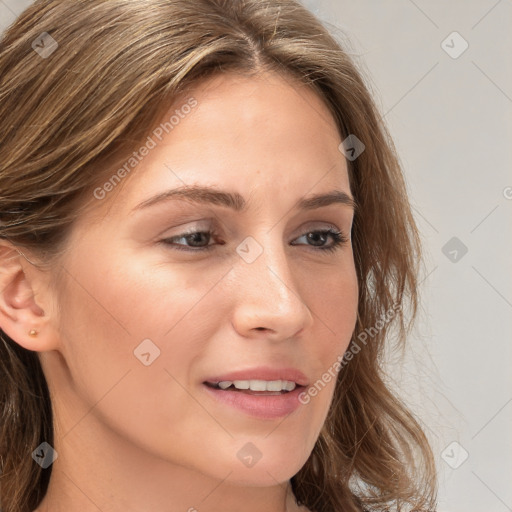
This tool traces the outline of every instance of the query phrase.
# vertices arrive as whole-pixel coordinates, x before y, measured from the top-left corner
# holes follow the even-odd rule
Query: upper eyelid
[[[171,229],[181,229],[183,230],[169,237],[173,237],[187,234],[191,232],[193,233],[199,231],[218,231],[219,227],[227,231],[231,231],[225,226],[227,225],[217,217],[216,218],[185,222],[180,226],[176,226]],[[311,220],[312,221],[304,221],[301,225],[307,224],[305,228],[296,228],[299,229],[325,229],[326,226],[341,231],[347,231],[338,227],[335,222],[324,220],[319,220],[315,221]],[[188,229],[180,227],[185,226],[189,224],[193,225]],[[204,226],[198,223],[205,222]],[[349,231],[352,230],[350,226]],[[341,222],[337,223],[341,225]]]
[[[217,229],[211,225],[206,227],[196,227],[171,235],[165,238],[173,238],[190,235],[191,234],[208,232],[214,234],[219,234]],[[343,233],[345,232],[345,230],[337,227],[337,226],[331,223],[326,223],[322,225],[316,225],[301,229],[301,234],[305,234],[309,232],[316,231],[323,231],[331,229]]]

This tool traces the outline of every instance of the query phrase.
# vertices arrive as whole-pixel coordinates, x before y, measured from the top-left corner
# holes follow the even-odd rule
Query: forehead
[[[273,72],[265,72],[258,75],[248,76],[232,73],[228,73],[214,76],[199,84],[186,95],[182,95],[174,104],[183,105],[190,96],[194,96],[199,103],[193,114],[196,128],[203,128],[210,131],[210,137],[214,137],[217,133],[225,135],[231,134],[241,142],[246,142],[245,136],[250,141],[266,138],[266,143],[270,143],[270,135],[274,135],[277,143],[282,143],[286,135],[291,139],[299,140],[314,135],[314,139],[309,139],[311,143],[318,142],[326,137],[335,141],[340,136],[338,128],[326,103],[318,93],[289,74]]]
[[[164,189],[189,185],[210,185],[225,188],[229,186],[244,195],[251,194],[261,188],[278,188],[283,191],[297,191],[304,195],[310,187],[321,180],[326,188],[344,186],[346,191],[350,191],[345,157],[338,149],[340,138],[338,128],[327,106],[318,94],[292,77],[277,73],[267,73],[251,77],[238,74],[228,73],[210,77],[179,96],[170,108],[162,111],[161,122],[150,135],[151,148],[143,158],[128,172],[124,172],[123,182],[107,199],[104,204],[114,201],[130,206],[142,196],[160,192]]]

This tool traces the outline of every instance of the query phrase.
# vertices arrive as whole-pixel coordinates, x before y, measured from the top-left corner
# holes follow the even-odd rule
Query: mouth
[[[292,392],[298,388],[305,388],[305,386],[300,385],[292,381],[280,380],[271,381],[257,380],[239,380],[235,381],[225,381],[213,382],[205,381],[203,384],[212,389],[223,391],[236,392],[258,396],[268,396],[283,395]]]

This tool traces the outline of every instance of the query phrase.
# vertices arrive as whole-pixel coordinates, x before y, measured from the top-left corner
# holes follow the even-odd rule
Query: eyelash
[[[218,244],[213,244],[202,247],[194,248],[185,248],[186,246],[174,244],[173,241],[177,239],[191,237],[198,234],[205,234],[209,235],[209,242],[211,238],[215,238],[219,235],[215,231],[203,230],[196,231],[192,231],[161,240],[161,243],[168,246],[174,246],[175,249],[190,252],[199,252],[208,251],[214,248]],[[312,230],[305,233],[305,235],[312,234],[312,233],[331,236],[333,242],[331,246],[324,247],[320,246],[310,246],[320,251],[333,252],[339,249],[348,242],[348,238],[343,233],[332,228],[327,229],[319,230]],[[303,244],[293,244],[296,245],[305,245]]]

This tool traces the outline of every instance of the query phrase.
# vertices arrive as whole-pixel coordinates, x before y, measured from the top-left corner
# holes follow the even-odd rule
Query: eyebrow
[[[217,205],[226,207],[238,212],[242,212],[247,209],[248,204],[242,195],[236,192],[232,192],[220,190],[211,187],[197,186],[187,186],[163,192],[144,201],[135,207],[132,212],[145,209],[160,203],[175,200],[186,200],[195,203]],[[357,206],[356,200],[345,192],[338,190],[333,190],[326,193],[317,194],[299,199],[294,207],[303,210],[310,210],[335,204],[340,204],[345,205],[355,210]]]

